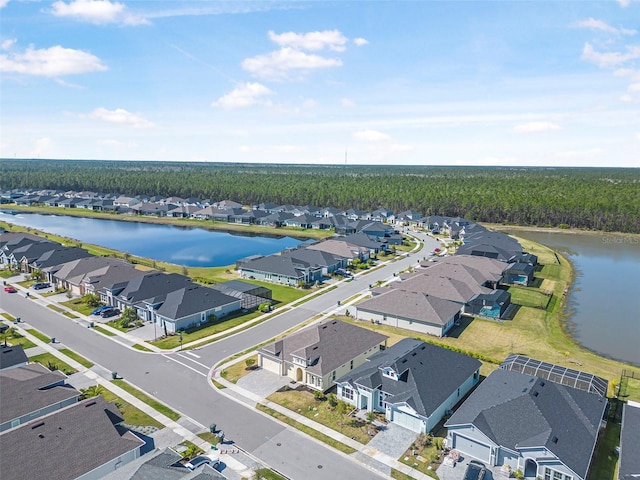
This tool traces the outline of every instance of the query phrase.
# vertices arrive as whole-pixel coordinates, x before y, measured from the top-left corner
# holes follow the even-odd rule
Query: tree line
[[[16,160],[2,159],[0,163],[0,189],[30,188],[104,192],[135,195],[192,197],[215,200],[230,199],[249,205],[264,202],[283,204],[327,206],[373,210],[383,207],[397,212],[412,209],[426,215],[462,216],[474,221],[533,226],[571,227],[598,230],[640,233],[640,169],[587,168],[378,166],[326,166],[161,162],[79,161],[47,160]]]

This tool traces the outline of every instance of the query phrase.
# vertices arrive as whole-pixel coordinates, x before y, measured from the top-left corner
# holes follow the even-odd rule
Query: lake
[[[191,228],[123,221],[54,215],[47,215],[27,213],[11,214],[0,212],[0,220],[13,224],[36,229],[88,243],[99,245],[134,255],[191,267],[210,267],[232,265],[239,259],[252,255],[268,255],[299,245],[302,241],[289,237],[271,237],[256,235],[247,235],[207,230],[200,228]]]
[[[573,264],[576,271],[576,280],[569,294],[569,325],[573,335],[583,346],[603,355],[640,366],[640,236],[623,236],[607,234],[582,234],[518,231],[512,233],[552,247],[568,257]]]

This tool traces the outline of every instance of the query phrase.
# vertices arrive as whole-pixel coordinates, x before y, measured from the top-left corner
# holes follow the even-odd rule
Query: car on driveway
[[[36,282],[38,283],[34,283],[32,286],[33,289],[38,290],[45,289],[51,287],[51,284],[46,282]]]
[[[114,308],[108,305],[103,305],[99,307],[98,307],[94,310],[93,310],[91,314],[94,315],[100,315],[103,311],[108,310]]]
[[[103,310],[99,315],[103,318],[107,318],[115,316],[121,313],[119,309],[109,308],[110,309]]]
[[[463,480],[482,480],[484,477],[486,472],[486,468],[480,461],[471,460],[468,465]]]
[[[217,468],[219,464],[219,457],[210,453],[209,455],[199,455],[195,457],[184,465],[190,470],[194,470],[202,465],[207,464],[214,468]]]
[[[8,293],[16,293],[17,291],[17,290],[14,286],[10,285],[4,287],[4,291]]]

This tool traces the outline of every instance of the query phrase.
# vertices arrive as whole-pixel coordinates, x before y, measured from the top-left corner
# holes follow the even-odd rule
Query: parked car
[[[351,277],[352,275],[353,274],[349,271],[345,269],[340,268],[336,270],[336,274],[345,277]]]
[[[114,308],[108,305],[103,305],[99,307],[98,307],[94,310],[93,310],[91,314],[94,315],[100,315],[103,311],[108,310]]]
[[[464,476],[464,480],[482,480],[484,477],[486,472],[486,468],[480,461],[471,460],[468,465]]]
[[[45,289],[51,287],[51,284],[46,282],[36,282],[38,283],[34,283],[32,286],[33,289],[38,290]]]
[[[111,308],[103,310],[99,315],[103,318],[107,318],[115,316],[120,314],[120,310],[118,309]]]
[[[17,291],[17,290],[14,286],[10,285],[4,287],[4,291],[8,293],[16,293]]]
[[[194,458],[184,465],[190,470],[194,470],[202,465],[208,464],[214,468],[217,468],[219,464],[219,457],[210,453],[209,455],[199,455]]]

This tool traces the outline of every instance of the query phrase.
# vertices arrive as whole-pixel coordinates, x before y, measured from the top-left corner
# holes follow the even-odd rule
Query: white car
[[[211,454],[207,455],[199,455],[195,457],[187,463],[184,466],[190,470],[194,470],[199,467],[203,465],[207,464],[213,467],[213,468],[217,468],[219,464],[219,457],[216,455]]]

